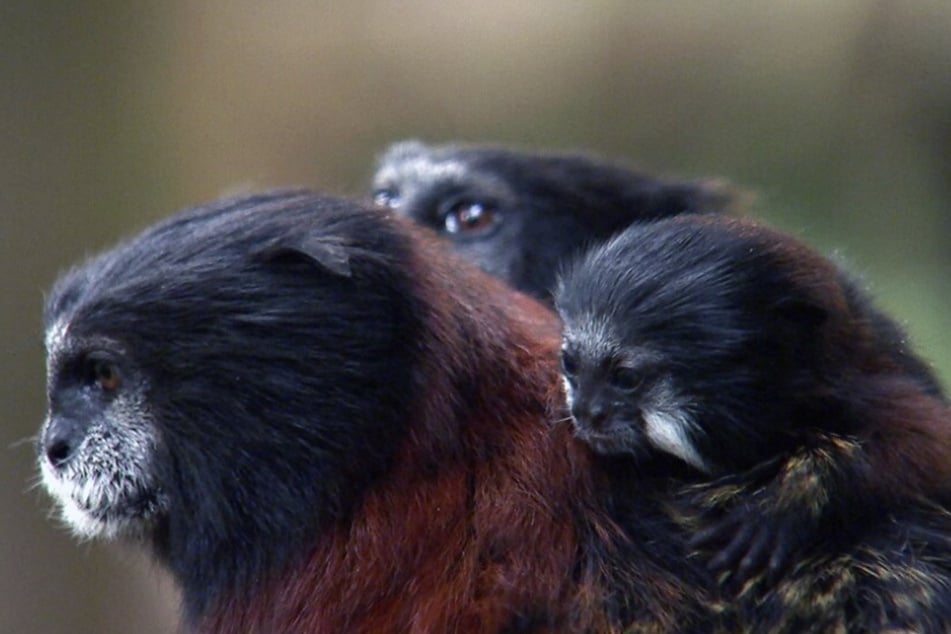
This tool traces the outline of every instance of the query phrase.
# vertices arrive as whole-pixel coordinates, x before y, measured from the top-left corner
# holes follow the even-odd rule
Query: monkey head
[[[416,323],[408,276],[384,262],[402,256],[405,240],[380,219],[381,211],[289,191],[225,201],[179,214],[66,274],[55,286],[45,308],[49,412],[40,435],[38,456],[43,482],[60,507],[65,522],[81,537],[138,537],[148,542],[188,589],[251,584],[289,556],[315,528],[345,516],[363,489],[384,471],[398,442],[413,372],[410,358]],[[207,592],[185,592],[200,604]],[[394,363],[406,371],[391,372]]]
[[[713,474],[748,467],[779,452],[800,427],[821,423],[810,419],[810,413],[828,406],[826,386],[838,378],[828,375],[829,360],[850,353],[835,333],[847,324],[849,311],[835,266],[800,244],[776,232],[734,218],[693,215],[633,226],[572,264],[560,280],[554,303],[563,321],[562,367],[565,391],[577,434],[599,452],[640,454],[655,451],[672,455],[702,472]]]
[[[558,263],[587,244],[604,240],[633,222],[691,212],[724,211],[737,201],[724,185],[714,182],[681,182],[665,181],[585,156],[532,154],[500,148],[449,145],[432,147],[413,140],[392,145],[381,157],[373,182],[374,199],[449,239],[456,250],[487,272],[536,297],[550,301]]]

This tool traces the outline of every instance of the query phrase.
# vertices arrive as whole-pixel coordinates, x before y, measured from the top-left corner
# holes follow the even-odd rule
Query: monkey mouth
[[[611,454],[638,453],[642,448],[644,439],[642,434],[639,430],[642,425],[632,421],[615,421],[603,429],[596,429],[575,423],[575,436],[590,446],[596,453]]]
[[[109,507],[85,508],[82,509],[100,521],[106,522],[119,520],[123,518],[138,518],[144,520],[154,516],[157,512],[159,507],[159,494],[154,491],[146,490],[128,494]],[[84,503],[80,500],[76,500],[77,504]]]
[[[113,539],[118,537],[139,536],[144,534],[166,510],[167,501],[160,488],[151,485],[143,473],[82,473],[82,468],[73,473],[58,473],[47,464],[42,464],[41,469],[43,484],[57,504],[59,515],[64,524],[79,537]]]

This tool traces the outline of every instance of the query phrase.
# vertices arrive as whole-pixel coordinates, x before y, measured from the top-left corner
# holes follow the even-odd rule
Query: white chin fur
[[[654,447],[679,458],[694,467],[705,472],[709,472],[709,468],[691,441],[690,431],[694,424],[687,412],[680,410],[673,412],[657,411],[646,411],[644,415],[646,436]]]
[[[60,518],[76,537],[83,539],[92,539],[96,538],[110,540],[120,536],[133,535],[141,531],[146,522],[145,518],[132,515],[125,517],[97,517],[91,509],[101,509],[106,516],[106,511],[117,506],[124,492],[94,478],[78,483],[68,478],[59,476],[46,460],[41,460],[40,469],[44,486],[57,503]]]

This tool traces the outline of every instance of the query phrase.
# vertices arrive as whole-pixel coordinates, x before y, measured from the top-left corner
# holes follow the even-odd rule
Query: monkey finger
[[[753,534],[756,529],[753,524],[746,524],[734,537],[732,541],[715,557],[708,563],[707,568],[710,570],[720,570],[726,568],[732,568],[739,557],[743,555],[747,548],[748,543]]]
[[[730,541],[735,533],[737,527],[737,523],[731,519],[717,522],[710,526],[695,533],[688,541],[688,547],[693,550],[700,550]]]
[[[766,551],[771,542],[771,531],[766,530],[759,530],[754,537],[746,554],[740,562],[737,571],[738,581],[744,580],[750,577],[752,573],[756,572],[761,566],[768,553]]]
[[[786,567],[788,557],[792,549],[787,539],[780,539],[777,543],[768,564],[767,571],[767,582],[771,585],[775,584]]]

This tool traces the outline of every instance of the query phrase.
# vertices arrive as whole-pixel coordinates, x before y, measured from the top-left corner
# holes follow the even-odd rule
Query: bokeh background
[[[944,0],[668,2],[613,0],[525,2],[432,0],[320,2],[199,1],[54,3],[6,0],[0,4],[0,284],[0,633],[173,632],[176,624],[176,591],[160,569],[127,546],[76,543],[47,517],[50,503],[35,487],[31,441],[45,408],[40,316],[43,293],[63,267],[181,207],[237,191],[301,183],[343,195],[362,193],[376,153],[397,139],[489,141],[546,149],[585,149],[672,177],[720,176],[751,190],[758,197],[751,212],[843,257],[865,277],[881,303],[906,324],[919,348],[951,381],[951,343],[945,332],[951,296],[951,4]]]

